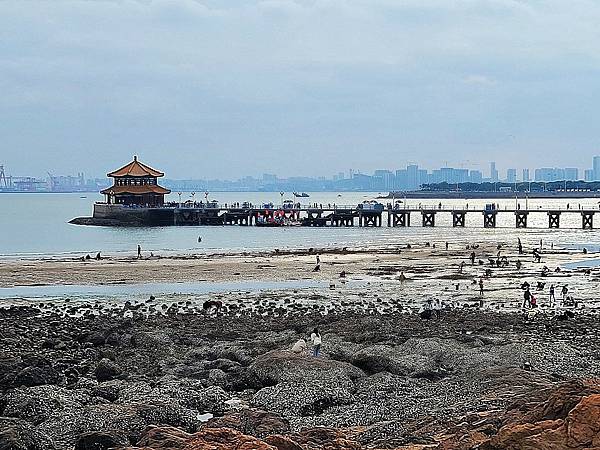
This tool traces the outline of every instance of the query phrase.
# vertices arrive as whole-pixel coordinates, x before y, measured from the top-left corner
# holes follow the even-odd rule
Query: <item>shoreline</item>
[[[479,304],[478,279],[484,280],[484,310],[517,311],[522,300],[521,284],[527,280],[539,302],[541,312],[547,308],[549,285],[556,285],[557,297],[563,285],[567,285],[578,310],[594,312],[600,309],[600,299],[596,298],[596,282],[600,280],[600,267],[594,265],[599,260],[596,254],[560,248],[542,250],[542,263],[534,262],[530,252],[521,255],[511,246],[488,241],[477,244],[475,249],[451,242],[447,251],[444,245],[427,243],[366,248],[305,249],[144,258],[108,258],[97,261],[67,258],[47,260],[22,260],[4,261],[0,266],[0,307],[26,303],[50,301],[63,307],[100,301],[121,303],[128,301],[141,305],[151,294],[168,306],[181,300],[196,305],[215,296],[247,295],[251,305],[255,298],[276,296],[279,305],[314,295],[332,307],[327,310],[364,303],[367,307],[379,299],[389,311],[404,310],[418,311],[428,300],[437,301],[452,309]],[[508,266],[497,267],[499,244],[501,255],[507,258]],[[476,253],[476,263],[472,265],[468,257],[472,250]],[[317,253],[320,258],[320,271],[314,271]],[[591,268],[584,268],[586,261],[590,261]],[[548,273],[541,273],[544,266],[548,267]],[[515,267],[518,259],[521,269]]]

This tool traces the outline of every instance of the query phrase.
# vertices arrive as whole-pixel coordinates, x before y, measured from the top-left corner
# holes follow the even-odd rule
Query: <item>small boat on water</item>
[[[305,192],[299,193],[295,192],[292,194],[296,197],[306,198],[311,197],[306,193]]]

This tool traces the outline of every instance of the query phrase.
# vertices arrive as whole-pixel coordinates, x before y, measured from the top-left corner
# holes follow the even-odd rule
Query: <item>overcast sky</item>
[[[91,176],[103,176],[138,154],[140,159],[166,172],[169,178],[232,178],[266,172],[287,175],[328,175],[353,168],[367,172],[380,168],[394,169],[412,161],[431,168],[446,164],[487,169],[489,160],[496,160],[499,167],[572,166],[589,167],[592,155],[600,153],[600,1],[593,0],[291,0],[21,1],[0,1],[0,160],[13,175],[67,174],[83,170]]]

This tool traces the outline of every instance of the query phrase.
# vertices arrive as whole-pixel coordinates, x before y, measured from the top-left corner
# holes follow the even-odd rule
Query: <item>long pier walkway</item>
[[[385,224],[389,227],[407,227],[418,224],[423,227],[435,227],[438,219],[441,215],[451,216],[452,227],[466,227],[466,215],[480,215],[483,228],[496,228],[499,215],[513,215],[515,228],[528,228],[530,215],[543,215],[547,217],[546,222],[549,229],[560,229],[561,217],[568,215],[579,215],[582,229],[594,229],[594,217],[600,210],[567,208],[561,209],[546,209],[542,208],[528,209],[497,209],[493,208],[477,209],[445,208],[441,206],[426,206],[401,208],[376,204],[375,207],[328,205],[314,205],[310,206],[296,205],[257,207],[252,205],[243,207],[226,205],[192,206],[173,206],[173,225],[233,225],[256,226],[277,226],[294,225],[320,227],[380,227]]]

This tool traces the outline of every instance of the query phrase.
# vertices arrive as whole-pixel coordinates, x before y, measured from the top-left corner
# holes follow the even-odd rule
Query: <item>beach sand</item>
[[[228,254],[189,255],[135,258],[109,257],[101,260],[57,259],[29,260],[8,260],[0,264],[0,289],[21,286],[99,285],[123,285],[153,283],[170,283],[170,293],[179,293],[188,300],[183,284],[180,293],[176,283],[232,283],[308,281],[322,283],[324,295],[334,298],[355,294],[360,290],[351,288],[352,283],[359,284],[369,293],[404,303],[421,305],[429,299],[439,299],[447,305],[458,306],[465,302],[480,302],[478,280],[483,277],[484,289],[484,306],[490,308],[518,308],[522,300],[521,284],[525,281],[530,283],[540,305],[547,306],[549,285],[555,284],[557,297],[563,285],[568,285],[569,293],[582,309],[597,307],[596,286],[600,273],[600,269],[565,268],[565,264],[595,259],[594,255],[566,249],[542,249],[542,262],[535,262],[529,247],[523,255],[518,254],[516,246],[502,243],[499,251],[497,243],[491,239],[476,245],[475,250],[465,243],[438,244],[417,243],[407,246],[360,249],[321,249]],[[498,251],[510,262],[507,267],[495,267]],[[320,259],[320,271],[314,272],[317,253]],[[473,250],[476,254],[476,261],[472,266],[469,256]],[[541,275],[545,265],[549,270],[546,276]],[[536,289],[538,282],[545,284],[541,290]],[[516,261],[521,261],[522,268],[517,270]],[[287,292],[282,288],[279,292],[283,297]],[[345,271],[345,279],[339,276]],[[401,272],[407,280],[401,280]]]

